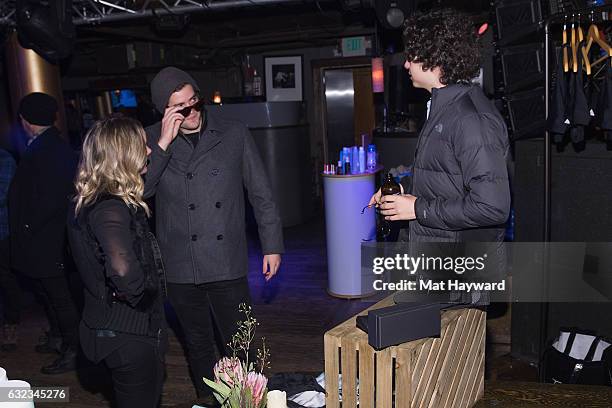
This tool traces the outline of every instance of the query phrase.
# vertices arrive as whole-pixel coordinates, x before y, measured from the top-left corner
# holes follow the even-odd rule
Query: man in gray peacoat
[[[227,345],[236,329],[236,322],[244,317],[238,313],[239,302],[250,303],[247,278],[248,260],[245,226],[244,188],[254,210],[264,257],[262,270],[267,281],[274,276],[280,265],[280,254],[284,251],[281,222],[257,148],[249,131],[243,124],[218,118],[203,110],[196,82],[188,73],[169,66],[159,72],[151,84],[152,99],[158,110],[164,114],[162,121],[146,129],[149,147],[152,151],[145,182],[145,197],[155,196],[156,232],[166,268],[169,299],[185,332],[190,364],[199,397],[207,403],[210,398],[210,390],[203,384],[202,377],[213,378],[213,367],[216,361],[214,348],[213,321],[221,337],[221,344]]]

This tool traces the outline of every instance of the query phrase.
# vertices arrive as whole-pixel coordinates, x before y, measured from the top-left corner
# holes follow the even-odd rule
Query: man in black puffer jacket
[[[410,194],[380,197],[380,190],[372,197],[371,204],[378,203],[382,214],[389,220],[409,220],[409,236],[410,242],[502,242],[504,237],[504,226],[510,211],[510,191],[506,161],[509,149],[507,129],[501,116],[479,87],[470,85],[470,80],[478,74],[480,62],[477,35],[467,16],[445,10],[416,15],[407,20],[404,33],[406,60],[405,67],[410,73],[414,86],[426,89],[433,94],[428,106],[428,118],[420,134],[413,166],[413,176],[409,183],[402,183],[403,191]]]

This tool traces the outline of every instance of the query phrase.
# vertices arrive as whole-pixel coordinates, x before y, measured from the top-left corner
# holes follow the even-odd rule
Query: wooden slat
[[[470,380],[472,381],[471,388],[471,392],[466,400],[464,408],[471,408],[477,400],[481,378],[484,382],[485,349],[486,343],[486,319],[483,319],[481,327],[482,327],[481,331],[477,336],[479,344],[479,348],[475,357],[474,356],[475,363],[470,374]]]
[[[342,407],[357,407],[357,356],[356,351],[357,347],[355,343],[354,336],[347,335],[341,339],[341,358],[342,380]]]
[[[473,310],[468,311],[464,326],[462,335],[459,340],[461,350],[457,353],[457,357],[455,363],[455,370],[447,392],[445,400],[442,406],[446,408],[453,408],[454,398],[457,392],[458,383],[459,383],[462,377],[465,366],[466,366],[469,353],[470,344],[468,340],[470,337],[476,334],[478,322],[477,317],[477,311]]]
[[[446,335],[449,339],[448,345],[441,362],[439,371],[435,377],[435,381],[433,385],[433,391],[429,401],[428,407],[437,407],[441,406],[450,382],[451,381],[457,354],[460,347],[459,339],[465,326],[466,315],[459,315],[456,320],[452,331],[447,331]]]
[[[484,393],[484,354],[482,357],[482,369],[481,367],[482,376],[480,372],[476,379],[477,380],[475,384],[476,385],[473,389],[472,394],[470,398],[470,403],[469,407],[473,407],[474,403],[481,399]]]
[[[471,380],[472,380],[475,375],[474,369],[479,361],[478,354],[484,352],[484,339],[486,322],[483,315],[478,321],[477,328],[475,335],[470,340],[470,350],[468,356],[467,364],[462,376],[461,381],[459,382],[457,395],[455,399],[455,404],[452,406],[459,408],[468,406],[469,402],[469,393],[466,392]]]
[[[324,336],[325,371],[326,406],[326,408],[339,408],[338,382],[339,366],[339,356],[337,339],[328,332]]]
[[[451,352],[449,357],[448,364],[444,369],[444,373],[439,380],[440,385],[436,393],[436,404],[435,406],[443,408],[453,408],[447,405],[449,397],[452,392],[452,385],[461,374],[460,368],[462,355],[465,349],[465,345],[473,315],[469,313],[460,315],[458,322],[456,333],[457,338],[453,340],[454,348]]]
[[[395,407],[409,407],[412,399],[412,377],[411,373],[412,361],[412,354],[410,350],[404,348],[398,347],[396,351],[395,384]]]
[[[392,408],[392,375],[391,370],[393,369],[392,364],[391,348],[388,348],[376,353],[376,408]]]
[[[466,391],[466,395],[469,393],[465,406],[465,407],[469,408],[477,401],[479,392],[480,391],[479,387],[481,386],[481,380],[484,381],[484,364],[485,354],[483,351],[478,357],[478,361],[476,364],[475,369],[477,370],[475,375],[473,376],[472,383],[468,386],[468,390]]]
[[[444,361],[448,355],[450,344],[457,324],[457,320],[454,320],[444,327],[440,340],[440,346],[437,354],[429,367],[423,374],[422,381],[426,381],[425,390],[423,396],[424,398],[422,404],[423,407],[429,407],[432,398]]]
[[[415,374],[418,376],[418,382],[417,389],[414,396],[415,402],[417,407],[422,407],[424,402],[425,394],[429,378],[429,375],[433,367],[433,363],[436,359],[439,353],[441,345],[441,338],[437,338],[432,340],[432,344],[423,368],[424,369]]]
[[[418,399],[418,391],[420,384],[421,373],[424,371],[428,357],[434,344],[434,340],[430,340],[424,344],[417,352],[415,352],[416,355],[412,362],[416,361],[412,375],[412,396],[413,400],[411,403],[411,407],[417,407]]]
[[[375,365],[374,352],[373,348],[368,344],[367,339],[359,339],[359,408],[375,408],[374,401],[375,394],[374,391],[375,387],[374,380]]]

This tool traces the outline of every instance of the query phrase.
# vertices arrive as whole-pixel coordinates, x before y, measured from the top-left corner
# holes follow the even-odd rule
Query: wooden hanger
[[[580,24],[580,13],[578,16],[578,44],[582,58],[582,61],[584,65],[586,74],[591,76],[591,66],[586,49],[584,41],[585,40],[582,28]]]
[[[593,66],[598,64],[604,61],[612,56],[612,47],[602,38],[601,38],[599,29],[593,22],[589,28],[587,36],[586,52],[588,53],[593,43],[597,43],[601,49],[602,49],[608,54],[600,58],[590,65]],[[592,21],[594,16],[591,16]],[[611,61],[612,64],[612,58]]]
[[[572,15],[571,36],[571,44],[572,66],[572,71],[575,73],[579,72],[578,71],[578,65],[577,50],[578,46],[577,41],[577,31],[575,26],[574,15]]]
[[[569,72],[569,60],[568,51],[566,45],[568,44],[567,21],[567,16],[565,16],[565,17],[563,28],[562,38],[563,66],[563,71],[565,72]]]

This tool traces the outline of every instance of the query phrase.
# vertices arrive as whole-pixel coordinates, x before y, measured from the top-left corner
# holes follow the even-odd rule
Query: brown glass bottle
[[[384,180],[383,184],[381,187],[381,195],[397,195],[401,193],[401,189],[399,184],[395,181],[394,177],[389,173],[387,173]]]
[[[384,181],[381,187],[381,196],[390,195],[397,195],[401,194],[401,189],[399,184],[395,180],[393,176],[389,173],[386,173]],[[378,228],[378,236],[384,241],[389,240],[392,232],[392,222],[385,220],[384,216],[380,215],[379,223]]]

